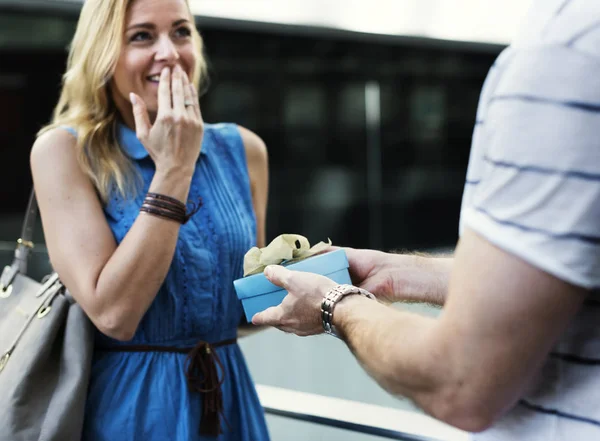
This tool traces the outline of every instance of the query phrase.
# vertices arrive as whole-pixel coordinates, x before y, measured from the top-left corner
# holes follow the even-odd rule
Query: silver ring
[[[192,101],[186,101],[185,100],[184,105],[186,108],[190,106],[194,106],[194,102]]]

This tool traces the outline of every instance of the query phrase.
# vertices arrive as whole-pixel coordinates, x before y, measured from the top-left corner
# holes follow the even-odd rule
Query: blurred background
[[[282,233],[299,233],[314,243],[331,237],[333,244],[389,250],[451,251],[457,240],[459,211],[479,93],[486,75],[498,54],[510,41],[530,2],[522,0],[498,2],[475,0],[282,0],[192,0],[192,8],[205,41],[212,83],[200,103],[206,122],[237,122],[261,135],[269,150],[271,174],[267,228],[267,241]],[[48,121],[58,96],[69,43],[75,28],[81,0],[0,0],[0,260],[1,265],[10,263],[31,186],[28,156],[37,130]],[[362,371],[341,342],[327,337],[300,339],[269,330],[243,340],[242,345],[257,383],[412,410],[410,403],[388,396]],[[363,440],[379,438],[269,416],[273,440]],[[49,270],[41,230],[37,229],[31,274],[38,279]],[[419,313],[436,314],[436,310],[413,306]]]

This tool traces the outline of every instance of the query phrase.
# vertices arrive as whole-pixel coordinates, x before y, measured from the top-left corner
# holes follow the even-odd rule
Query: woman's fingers
[[[178,64],[173,70],[171,88],[173,100],[173,108],[175,115],[183,116],[186,112],[185,105],[185,98],[184,93],[183,78],[185,74],[182,69]]]
[[[132,106],[133,114],[135,123],[136,135],[140,141],[146,140],[148,136],[150,131],[151,125],[149,117],[146,106],[143,100],[137,95],[133,93],[130,93],[130,99]]]
[[[189,85],[189,89],[191,97],[191,101],[193,102],[193,106],[196,117],[201,121],[202,121],[202,116],[200,108],[199,99],[196,89],[194,85],[190,83]]]
[[[191,93],[189,86],[190,84],[187,75],[183,74],[183,82],[184,102],[185,110],[188,115],[194,117],[195,115],[193,103]]]
[[[158,116],[171,113],[172,109],[171,92],[171,73],[170,68],[166,67],[162,70],[159,84],[158,95]]]
[[[184,103],[187,114],[195,119],[200,115],[196,109],[196,103],[193,97],[193,94],[191,89],[191,85],[188,79],[187,75],[184,75],[183,88],[184,86]]]
[[[132,94],[132,103],[134,107],[136,130],[140,139],[154,160],[157,168],[167,168],[183,164],[196,163],[200,151],[203,137],[203,126],[196,94],[189,84],[189,80],[180,65],[170,67],[166,67],[162,70],[158,90],[158,108],[156,121],[151,123],[145,106],[140,98]]]

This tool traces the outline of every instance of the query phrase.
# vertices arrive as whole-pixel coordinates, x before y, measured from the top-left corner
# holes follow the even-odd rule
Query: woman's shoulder
[[[53,212],[52,216],[62,216],[56,212],[68,207],[72,207],[71,201],[77,197],[94,195],[94,188],[83,172],[77,160],[77,139],[66,130],[58,128],[50,128],[38,136],[30,152],[30,168],[37,199],[40,204],[40,210],[47,215]]]
[[[77,143],[76,130],[66,127],[54,127],[44,132],[37,138],[32,147],[30,156],[32,164],[40,162],[46,166],[56,164],[57,162],[64,163],[67,158],[75,159],[75,147]]]
[[[249,162],[253,161],[257,161],[261,162],[267,159],[267,149],[265,144],[263,140],[257,134],[250,130],[242,126],[238,126],[239,132],[246,151],[246,154]]]
[[[238,145],[244,149],[249,164],[256,161],[261,162],[266,161],[267,157],[267,149],[263,140],[254,132],[242,126],[235,123],[214,123],[210,124],[206,124],[205,129],[207,132],[211,132],[221,140],[228,146]]]

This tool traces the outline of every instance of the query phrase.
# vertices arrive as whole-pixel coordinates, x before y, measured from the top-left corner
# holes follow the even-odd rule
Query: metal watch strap
[[[333,324],[333,316],[335,307],[345,296],[355,294],[361,295],[374,300],[376,296],[361,288],[346,284],[338,285],[333,288],[325,295],[321,304],[321,315],[323,328],[325,332],[339,338],[339,335],[336,328]]]

